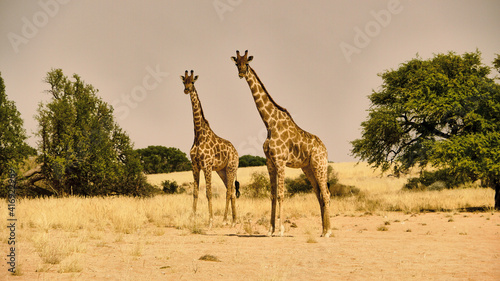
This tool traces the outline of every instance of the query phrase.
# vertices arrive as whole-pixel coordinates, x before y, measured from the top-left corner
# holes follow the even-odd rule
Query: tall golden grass
[[[18,199],[16,204],[17,228],[16,239],[24,246],[26,241],[41,259],[37,272],[48,271],[56,265],[58,272],[80,272],[84,267],[84,259],[80,258],[86,251],[90,241],[95,241],[92,247],[106,247],[107,243],[121,242],[129,234],[160,236],[165,233],[164,227],[174,227],[187,234],[204,232],[208,221],[207,202],[201,190],[197,216],[192,218],[192,196],[188,193],[158,196],[147,198],[119,197],[104,197],[85,198],[81,197]],[[434,191],[409,192],[401,190],[408,177],[397,178],[382,176],[364,163],[333,163],[332,165],[341,183],[355,186],[361,190],[359,194],[351,197],[331,198],[331,215],[366,213],[380,214],[395,211],[409,213],[431,210],[436,211],[453,211],[465,208],[480,208],[493,210],[494,190],[487,188],[474,188]],[[242,196],[237,202],[238,221],[237,230],[252,234],[256,234],[268,227],[271,207],[270,200],[265,198],[253,198]],[[285,199],[284,209],[285,219],[305,218],[318,219],[320,210],[315,194],[304,194]],[[158,185],[164,180],[176,180],[179,184],[192,182],[192,172],[175,173],[147,176],[152,184]],[[243,194],[253,172],[266,172],[266,167],[240,168],[237,174]],[[221,227],[225,204],[222,196],[214,200],[215,228]],[[213,176],[216,193],[224,196],[225,188],[215,172]],[[136,257],[142,254],[143,245],[137,244],[129,250],[129,256]],[[7,244],[8,228],[0,228],[0,242]],[[287,177],[296,177],[302,172],[298,169],[287,169],[286,173]],[[8,212],[0,212],[0,220],[7,222]],[[3,199],[0,203],[0,209],[7,210],[7,202]],[[200,187],[204,189],[203,179]]]
[[[112,230],[117,233],[129,234],[137,231],[147,224],[164,227],[188,228],[192,223],[192,197],[188,194],[177,194],[173,195],[161,195],[150,198],[116,197],[106,197],[84,198],[80,197],[21,199],[17,201],[16,214],[23,229],[34,229],[46,233],[52,229],[60,229],[70,232],[81,230],[104,231]],[[476,207],[493,209],[494,190],[487,188],[470,188],[436,191],[409,192],[400,190],[408,177],[397,178],[382,176],[364,163],[336,163],[331,164],[338,175],[341,183],[358,187],[361,191],[359,195],[341,198],[333,198],[331,202],[331,214],[355,212],[388,212],[392,211],[411,212],[454,210]],[[305,194],[285,199],[284,211],[287,216],[319,216],[319,208],[315,195]],[[247,219],[267,219],[270,211],[270,200],[250,198],[243,196],[237,200],[237,210],[241,221]],[[174,173],[149,176],[150,183],[158,185],[163,179],[175,180],[180,184],[193,181],[191,172]],[[253,171],[267,171],[265,167],[239,168],[238,179],[241,183],[242,195]],[[206,199],[201,191],[196,221],[204,222],[208,219]],[[217,223],[221,223],[225,201],[220,196],[214,200],[214,211]],[[218,186],[218,193],[224,195],[225,189],[215,173],[213,177],[219,180],[213,185]],[[302,172],[298,169],[287,169],[287,176],[296,177]],[[0,219],[7,222],[7,212],[0,212]],[[7,202],[1,201],[0,208],[7,210]],[[204,190],[204,181],[200,186]],[[2,232],[7,233],[3,227]]]

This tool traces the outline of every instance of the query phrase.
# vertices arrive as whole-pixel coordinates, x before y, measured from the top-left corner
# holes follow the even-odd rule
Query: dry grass
[[[127,243],[128,234],[145,234],[149,237],[162,236],[165,232],[164,227],[171,227],[184,230],[186,235],[204,233],[208,219],[206,197],[200,196],[197,215],[193,217],[191,212],[192,196],[188,194],[160,195],[152,198],[113,197],[101,198],[82,198],[78,197],[56,198],[21,199],[17,201],[16,214],[20,218],[17,239],[23,242],[28,241],[40,258],[39,272],[51,270],[59,272],[81,272],[84,266],[81,255],[86,252],[87,246],[105,248],[114,243]],[[400,190],[408,178],[381,177],[379,172],[373,172],[366,164],[341,163],[332,165],[337,173],[341,183],[358,187],[362,191],[356,196],[331,199],[331,215],[362,213],[376,213],[393,212],[416,213],[428,211],[440,211],[453,212],[466,208],[474,208],[493,209],[494,190],[486,188],[474,188],[436,191],[406,192]],[[258,234],[268,228],[270,212],[270,200],[266,198],[259,199],[242,196],[237,202],[238,221],[240,234]],[[314,194],[304,194],[285,199],[284,210],[285,219],[290,220],[313,217],[319,217],[319,206]],[[191,171],[164,175],[150,175],[149,180],[153,183],[168,179],[175,180],[180,184],[192,181]],[[223,227],[222,220],[225,201],[219,198],[214,200],[214,228]],[[266,171],[265,167],[239,169],[238,178],[243,189],[255,171]],[[133,243],[128,250],[128,256],[139,258],[144,254],[144,243]],[[287,169],[287,177],[296,177],[301,173],[301,169]],[[215,184],[219,189],[218,194],[224,194],[222,182],[214,173]],[[1,243],[7,243],[7,228],[0,228]],[[7,221],[7,212],[0,212],[0,220]],[[7,209],[6,203],[3,199],[0,203],[0,209]],[[318,241],[311,236],[306,242],[311,244]],[[384,224],[378,231],[389,230]],[[204,195],[204,190],[200,190],[200,194]]]
[[[176,194],[158,196],[145,199],[126,197],[90,198],[71,197],[67,198],[54,198],[22,199],[18,201],[16,215],[22,219],[21,226],[38,233],[48,233],[52,230],[62,230],[70,233],[85,231],[87,240],[99,240],[102,236],[101,232],[110,230],[118,234],[129,234],[139,232],[146,224],[152,224],[157,227],[173,227],[189,230],[193,233],[199,233],[208,219],[206,197],[200,196],[197,215],[193,218],[191,211],[192,197],[188,194]],[[381,212],[398,211],[409,213],[428,211],[448,211],[474,207],[493,208],[494,190],[486,188],[475,188],[417,192],[405,192],[400,190],[408,178],[381,177],[378,172],[373,172],[366,164],[341,163],[332,165],[337,173],[341,183],[355,186],[361,189],[360,195],[342,198],[331,198],[331,214],[359,212]],[[237,200],[237,209],[240,219],[239,223],[246,223],[250,220],[263,225],[270,212],[270,199],[242,198]],[[319,215],[318,203],[314,195],[307,194],[285,199],[284,212],[287,219],[300,218]],[[192,181],[192,172],[180,172],[164,175],[152,175],[148,178],[153,182],[168,179],[178,180],[180,184]],[[224,211],[224,200],[215,199],[213,203],[215,216],[214,227],[222,226],[222,215]],[[265,167],[239,168],[239,179],[243,188],[255,170],[265,170]],[[6,221],[8,212],[1,212],[0,219]],[[300,173],[300,169],[290,169],[297,177]],[[1,230],[2,237],[7,237],[5,228]],[[2,200],[0,207],[6,209],[6,203]],[[154,235],[162,235],[163,231],[159,230]],[[252,232],[249,223],[247,232]],[[294,176],[290,172],[287,176]],[[204,194],[203,189],[199,194]]]

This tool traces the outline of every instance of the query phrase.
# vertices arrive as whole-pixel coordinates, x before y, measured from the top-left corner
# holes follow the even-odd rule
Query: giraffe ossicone
[[[318,137],[303,130],[296,124],[288,111],[276,103],[267,91],[263,83],[249,64],[253,57],[248,55],[248,51],[242,56],[236,50],[236,57],[230,57],[237,66],[239,78],[245,78],[249,86],[257,108],[268,132],[267,137],[263,145],[264,152],[267,160],[267,167],[271,184],[271,224],[269,233],[271,237],[276,231],[276,220],[278,221],[279,235],[283,237],[284,231],[283,203],[284,195],[285,167],[301,168],[311,183],[320,205],[322,224],[322,236],[329,237],[331,233],[329,212],[330,194],[327,183],[328,156],[326,147]]]

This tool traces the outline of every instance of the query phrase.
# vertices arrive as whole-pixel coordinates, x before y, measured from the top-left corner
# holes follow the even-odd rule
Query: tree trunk
[[[56,191],[51,191],[37,186],[34,184],[45,179],[45,177],[42,173],[41,169],[41,165],[39,165],[34,168],[30,170],[23,173],[22,177],[16,178],[16,184],[17,190],[16,192],[22,196],[51,196],[58,193],[54,192]],[[4,180],[4,184],[8,184],[8,179]]]
[[[494,183],[495,195],[495,208],[496,210],[500,210],[500,181],[498,180],[497,179]]]

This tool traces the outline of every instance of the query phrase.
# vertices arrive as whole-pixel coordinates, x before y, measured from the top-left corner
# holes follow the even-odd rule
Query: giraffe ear
[[[183,82],[184,82],[184,76],[181,75],[180,77]]]
[[[253,56],[249,56],[247,60],[249,62],[253,60]]]
[[[232,56],[231,59],[232,61],[236,63],[236,57]]]
[[[198,79],[198,75],[196,75],[193,80],[193,82],[197,80]]]

